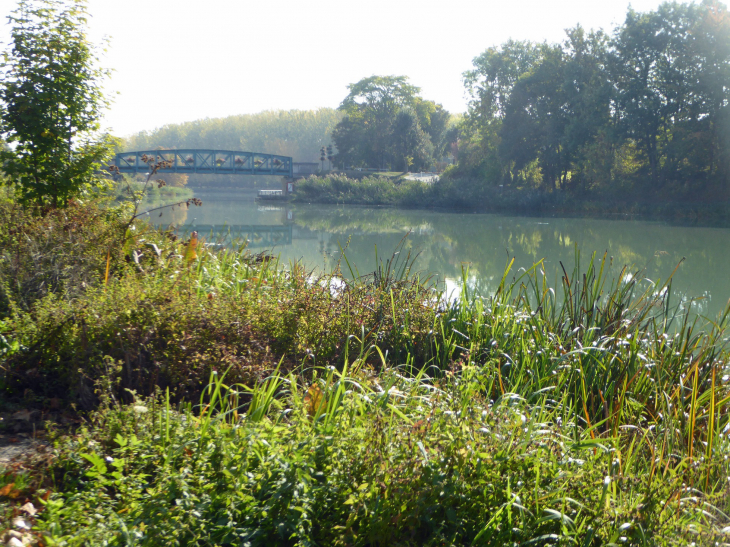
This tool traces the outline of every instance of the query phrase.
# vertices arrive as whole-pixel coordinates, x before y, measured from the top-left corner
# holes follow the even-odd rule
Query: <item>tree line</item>
[[[487,50],[473,60],[473,68],[463,75],[469,102],[466,116],[456,119],[436,103],[421,98],[405,76],[371,76],[349,86],[349,93],[338,109],[345,114],[332,133],[337,163],[408,170],[432,167],[436,160],[450,153],[456,162],[449,175],[476,185],[571,191],[602,190],[666,191],[669,187],[682,190],[704,188],[711,194],[730,179],[730,17],[726,6],[714,0],[705,0],[700,4],[663,3],[654,12],[640,13],[629,8],[625,21],[611,32],[587,31],[580,26],[567,30],[565,41],[557,44],[512,40]]]
[[[700,4],[668,2],[647,13],[628,11],[625,21],[610,32],[586,30],[579,26],[566,31],[566,39],[558,44],[512,41],[488,49],[473,60],[473,68],[463,75],[469,102],[466,114],[453,115],[436,102],[422,97],[406,76],[370,76],[348,86],[348,93],[338,107],[307,111],[274,111],[174,124],[127,138],[117,149],[194,148],[246,150],[292,156],[297,162],[318,162],[328,147],[329,166],[419,170],[433,168],[448,155],[455,161],[449,176],[485,188],[498,186],[556,191],[695,191],[704,198],[730,195],[730,13],[718,0],[703,0]],[[0,140],[10,144],[0,150],[4,171],[23,201],[59,205],[97,183],[99,167],[110,148],[111,139],[97,133],[99,112],[106,106],[100,83],[109,73],[97,68],[94,49],[77,30],[85,26],[85,1],[22,0],[10,20],[13,25],[11,45],[0,68]]]
[[[170,125],[149,133],[141,133],[127,140],[127,148],[147,148],[161,145],[171,148],[193,147],[253,150],[293,156],[296,161],[318,161],[322,149],[333,144],[335,167],[366,167],[407,171],[431,169],[447,157],[455,162],[450,175],[482,185],[569,191],[604,190],[665,190],[667,185],[679,188],[714,188],[730,179],[730,17],[726,6],[715,0],[704,0],[701,4],[666,2],[652,12],[640,13],[629,8],[625,21],[610,32],[588,31],[579,26],[566,30],[566,40],[557,44],[513,40],[486,50],[473,60],[473,68],[463,75],[469,103],[465,115],[452,115],[439,104],[420,96],[420,89],[403,76],[370,76],[348,86],[348,93],[338,108],[306,112],[271,112]]]
[[[159,146],[172,149],[191,148],[250,151],[290,156],[297,162],[318,162],[320,155],[320,149],[331,144],[330,134],[343,115],[333,108],[321,108],[316,110],[267,111],[255,114],[235,115],[222,118],[206,119],[167,125],[150,132],[141,132],[126,139],[122,144],[123,150],[136,150],[153,149]]]
[[[510,41],[479,54],[464,79],[470,100],[468,111],[458,137],[458,163],[453,174],[473,177],[492,184],[567,190],[614,188],[629,184],[641,189],[660,190],[668,184],[697,186],[707,183],[727,182],[730,175],[730,16],[726,7],[715,0],[706,0],[699,4],[664,3],[654,12],[640,13],[630,9],[623,24],[609,34],[599,30],[588,32],[579,26],[568,30],[563,44]]]
[[[244,150],[290,156],[297,162],[321,162],[322,169],[326,165],[322,158],[322,150],[336,148],[336,156],[325,154],[328,167],[373,167],[402,170],[431,168],[447,151],[449,135],[454,135],[454,121],[461,118],[452,115],[439,104],[421,97],[419,88],[409,83],[406,76],[372,76],[350,85],[348,95],[337,109],[325,108],[309,111],[272,111],[172,124],[150,131],[137,133],[120,143],[118,150],[171,149],[192,148]]]

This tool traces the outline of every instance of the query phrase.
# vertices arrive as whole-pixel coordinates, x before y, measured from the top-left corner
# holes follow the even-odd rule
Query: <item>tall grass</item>
[[[361,352],[341,370],[322,366],[306,374],[278,371],[254,386],[227,385],[225,375],[214,374],[199,406],[172,407],[166,397],[101,410],[92,429],[60,445],[57,466],[66,470],[60,492],[51,496],[39,523],[51,542],[80,544],[102,538],[111,544],[156,545],[161,537],[180,545],[431,545],[454,544],[485,545],[660,545],[707,544],[722,540],[727,522],[727,479],[706,483],[706,471],[726,473],[727,440],[716,444],[718,461],[689,462],[662,437],[628,423],[616,432],[586,426],[572,404],[554,390],[531,400],[511,391],[489,399],[483,369],[469,364],[439,380],[399,367],[389,367],[376,374],[365,366],[369,356]],[[86,517],[92,498],[97,519]],[[251,396],[247,403],[239,397],[245,392]]]
[[[499,545],[665,545],[724,541],[729,519],[728,311],[713,321],[680,312],[669,300],[671,279],[651,284],[639,272],[624,269],[617,279],[608,279],[607,257],[592,256],[584,266],[579,254],[555,287],[550,285],[540,262],[527,271],[513,272],[509,263],[494,295],[472,294],[465,281],[458,299],[449,299],[415,271],[408,253],[376,258],[374,270],[363,274],[343,256],[347,277],[340,270],[319,274],[241,249],[218,251],[196,240],[181,242],[147,232],[129,243],[132,258],[105,285],[100,282],[69,299],[55,292],[3,321],[3,387],[5,394],[73,397],[96,390],[104,396],[85,400],[101,406],[86,430],[60,439],[45,510],[39,520],[48,544],[154,545],[162,537],[181,545],[419,545],[466,544]]]

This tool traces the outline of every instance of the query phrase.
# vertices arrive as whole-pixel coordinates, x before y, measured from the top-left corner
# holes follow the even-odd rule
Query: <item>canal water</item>
[[[284,262],[301,261],[309,268],[330,270],[338,264],[343,247],[350,264],[363,274],[375,270],[376,245],[379,257],[389,257],[405,236],[404,251],[418,256],[414,268],[425,275],[432,275],[446,291],[459,290],[463,269],[468,267],[468,284],[485,295],[491,294],[499,283],[507,263],[514,257],[513,274],[544,258],[546,271],[556,287],[561,262],[569,272],[574,263],[576,247],[581,252],[581,263],[586,264],[593,252],[611,257],[611,274],[617,276],[624,264],[651,280],[664,280],[679,266],[673,278],[672,297],[675,303],[694,301],[692,311],[713,319],[724,309],[730,296],[730,229],[674,225],[664,222],[621,218],[613,220],[577,218],[534,217],[310,204],[292,204],[273,202],[256,202],[253,191],[195,192],[203,201],[203,207],[177,208],[154,218],[156,224],[177,226],[183,233],[195,229],[209,242],[226,243],[232,237],[246,238],[252,252],[270,251]]]

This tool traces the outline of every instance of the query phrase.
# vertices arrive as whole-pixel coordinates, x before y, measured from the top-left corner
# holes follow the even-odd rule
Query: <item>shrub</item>
[[[35,302],[51,294],[60,295],[69,300],[81,295],[88,287],[95,286],[102,282],[105,276],[108,255],[112,266],[118,268],[121,257],[125,226],[120,210],[108,209],[96,204],[83,204],[72,201],[65,210],[54,210],[42,217],[11,201],[0,201],[0,306],[0,317],[4,317],[13,312],[29,311]]]

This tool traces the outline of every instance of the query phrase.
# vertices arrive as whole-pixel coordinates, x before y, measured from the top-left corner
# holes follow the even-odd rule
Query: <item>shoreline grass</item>
[[[490,213],[516,213],[525,215],[570,216],[598,218],[615,218],[619,216],[665,220],[693,224],[730,225],[730,202],[725,199],[719,200],[706,190],[702,197],[682,189],[669,188],[649,194],[605,193],[590,193],[547,192],[524,188],[506,188],[486,185],[478,180],[461,179],[446,175],[438,182],[431,184],[410,180],[395,180],[375,175],[356,180],[343,175],[331,175],[320,177],[310,177],[297,183],[294,202],[396,207],[416,209],[433,209],[451,211],[472,211]]]
[[[730,523],[730,390],[728,386],[728,310],[714,322],[677,315],[670,299],[670,282],[648,284],[629,267],[616,279],[607,279],[606,257],[577,258],[555,288],[550,286],[539,262],[527,271],[512,272],[509,263],[494,295],[469,295],[467,284],[457,300],[448,300],[425,278],[412,271],[408,256],[376,257],[374,272],[363,276],[343,257],[338,269],[315,277],[300,264],[287,264],[241,249],[217,250],[194,238],[184,241],[139,222],[110,256],[105,251],[124,221],[86,208],[16,222],[24,213],[5,203],[4,216],[21,228],[0,238],[0,277],[3,294],[0,386],[8,408],[43,407],[53,400],[87,409],[83,428],[55,434],[53,457],[34,467],[4,469],[0,475],[7,519],[18,502],[29,499],[43,509],[32,521],[46,545],[158,545],[161,538],[178,545],[674,545],[727,543]],[[51,243],[26,246],[28,236]],[[94,258],[80,261],[77,251]]]

